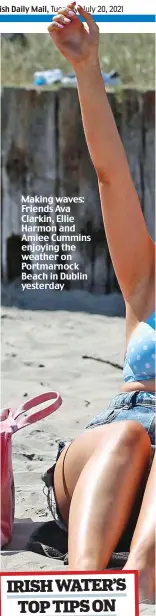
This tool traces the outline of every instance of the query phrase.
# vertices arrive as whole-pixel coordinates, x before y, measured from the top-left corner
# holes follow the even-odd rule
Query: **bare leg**
[[[156,514],[156,494],[155,473],[156,469],[155,464],[156,460],[156,456],[155,456],[147,483],[141,508],[131,545],[130,553],[125,569],[136,569],[139,571],[140,593],[140,601],[148,600],[150,603],[154,603],[155,593],[155,532],[156,528],[155,524]]]
[[[145,473],[151,452],[151,447],[149,438],[143,427],[136,422],[127,421],[103,426],[86,432],[76,439],[67,452],[62,454],[57,463],[54,477],[56,498],[63,519],[67,522],[69,515],[69,568],[76,570],[100,570],[107,566],[110,557],[122,533],[127,522],[141,481]]]

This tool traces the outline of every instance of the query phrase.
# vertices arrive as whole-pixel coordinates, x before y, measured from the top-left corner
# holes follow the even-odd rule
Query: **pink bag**
[[[40,395],[24,403],[18,410],[8,409],[3,409],[0,413],[1,464],[1,533],[0,531],[1,547],[3,547],[8,543],[12,535],[15,503],[14,484],[12,462],[12,445],[11,438],[13,434],[22,428],[42,419],[57,410],[62,405],[62,400],[59,394],[55,392],[49,392]],[[40,404],[50,400],[56,400],[47,407],[35,412],[31,412],[28,417],[19,420],[20,415],[24,412],[27,411]]]

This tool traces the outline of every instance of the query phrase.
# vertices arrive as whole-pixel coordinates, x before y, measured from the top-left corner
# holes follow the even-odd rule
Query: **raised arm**
[[[85,25],[81,23],[78,17],[73,11],[75,1],[66,8],[62,9],[57,15],[49,29],[52,39],[59,49],[72,64],[77,76],[79,97],[85,135],[91,158],[97,174],[101,199],[102,211],[106,235],[113,264],[125,301],[132,295],[136,288],[148,281],[154,267],[154,244],[149,235],[135,188],[130,175],[127,159],[124,150],[111,110],[105,90],[100,68],[98,54],[99,32],[98,28],[92,17],[78,5],[78,11],[86,20]]]

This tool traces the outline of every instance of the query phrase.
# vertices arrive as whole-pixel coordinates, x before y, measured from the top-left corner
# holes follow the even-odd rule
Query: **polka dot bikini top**
[[[126,382],[142,381],[155,378],[155,362],[156,356],[155,352],[156,340],[156,311],[152,313],[146,322],[140,322],[132,336],[128,345],[126,354],[125,359],[123,373],[125,383]]]

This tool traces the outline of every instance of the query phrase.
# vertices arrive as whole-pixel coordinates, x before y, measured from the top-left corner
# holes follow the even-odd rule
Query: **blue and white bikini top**
[[[126,354],[124,364],[123,374],[125,382],[143,381],[155,378],[156,348],[156,311],[150,315],[147,321],[139,323],[131,337],[130,341],[128,345]]]

